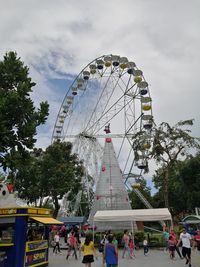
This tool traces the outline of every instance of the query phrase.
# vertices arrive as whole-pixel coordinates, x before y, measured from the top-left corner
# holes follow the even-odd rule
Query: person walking
[[[114,236],[110,235],[108,237],[108,242],[105,246],[104,251],[104,260],[106,263],[107,267],[116,267],[118,264],[118,255],[116,245],[115,245],[111,242],[113,242],[113,237]]]
[[[113,236],[113,241],[112,242],[115,246],[117,251],[117,255],[119,255],[118,250],[118,240],[117,240],[115,235],[113,233],[112,238]]]
[[[171,235],[170,234],[168,241],[168,246],[171,260],[172,258],[172,261],[175,257],[175,249],[176,245],[175,241]]]
[[[76,248],[79,255],[79,259],[81,256],[81,247],[80,232],[78,227],[77,225],[74,229],[74,233],[76,233],[74,235],[77,241],[77,247]]]
[[[55,244],[53,249],[53,253],[54,255],[57,254],[58,251],[60,255],[61,254],[62,254],[60,250],[60,243],[59,245],[60,239],[59,232],[57,231],[54,237],[54,244]]]
[[[198,253],[199,251],[199,256],[200,254],[200,230],[197,230],[197,234],[194,236],[193,249],[194,250],[196,246]]]
[[[104,266],[104,254],[105,246],[108,242],[108,232],[105,232],[105,233],[102,240],[100,241],[99,252],[102,253],[102,263]]]
[[[163,235],[165,243],[165,251],[168,251],[168,243],[169,235],[169,231],[165,224],[163,226]]]
[[[124,258],[126,253],[127,252],[128,252],[130,259],[131,257],[130,252],[128,244],[129,244],[129,238],[128,231],[126,230],[124,230],[124,233],[122,239],[122,243],[124,244],[122,258]]]
[[[134,249],[135,245],[134,247],[134,241],[132,237],[130,237],[129,240],[129,245],[128,243],[131,258],[134,259],[135,258]]]
[[[145,237],[143,241],[143,243],[144,255],[146,256],[148,252],[149,251],[147,238]]]
[[[182,241],[182,254],[185,259],[186,259],[186,263],[184,264],[188,264],[189,262],[189,267],[191,267],[191,242],[192,238],[190,234],[186,232],[186,231],[185,227],[180,235],[179,242],[178,240],[177,246],[179,246]]]
[[[94,262],[94,255],[96,258],[97,259],[96,251],[94,247],[94,244],[90,235],[87,235],[85,239],[84,245],[83,245],[81,249],[82,249],[84,255],[83,258],[82,263],[86,264],[85,265],[85,267],[91,267],[91,263]]]
[[[77,246],[77,240],[75,236],[75,233],[72,231],[68,239],[68,250],[66,258],[68,261],[69,256],[71,255],[71,251],[75,252],[74,253],[73,255],[74,255],[76,260],[78,259],[77,254],[77,250],[76,252]]]
[[[172,229],[170,232],[170,236],[169,237],[171,236],[175,244],[175,249],[180,258],[180,259],[184,259],[183,258],[181,254],[178,246],[177,245],[178,241],[175,233]]]

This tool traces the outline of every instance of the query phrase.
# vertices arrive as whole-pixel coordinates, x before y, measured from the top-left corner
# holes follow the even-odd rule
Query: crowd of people
[[[83,253],[82,263],[85,264],[85,267],[91,267],[91,265],[94,260],[98,255],[102,255],[102,265],[106,264],[107,267],[114,267],[118,266],[118,259],[119,255],[118,246],[118,241],[115,235],[110,231],[106,232],[100,242],[98,248],[98,253],[94,246],[93,240],[91,235],[86,235],[84,243],[82,245],[81,242],[79,228],[76,227],[68,230],[64,227],[59,230],[54,232],[53,241],[53,254],[61,253],[60,246],[60,236],[64,237],[67,244],[66,260],[73,257],[77,260],[81,258],[81,253]],[[192,238],[190,234],[186,232],[184,228],[178,239],[175,233],[171,228],[170,232],[167,227],[163,226],[163,235],[165,242],[165,251],[169,252],[170,259],[175,260],[175,251],[180,258],[186,260],[185,264],[191,267],[191,249],[197,248],[200,254],[200,231],[198,231],[197,235]],[[124,230],[123,236],[120,242],[123,247],[122,250],[122,258],[136,259],[135,252],[138,246],[135,242],[135,239],[133,234],[127,230]],[[149,239],[145,237],[143,241],[143,252],[146,257],[149,252]],[[179,247],[182,247],[182,250],[180,251]]]
[[[176,259],[175,258],[175,251],[181,259],[185,259],[185,264],[189,266],[190,267],[192,266],[191,261],[192,248],[193,250],[196,248],[200,255],[200,230],[198,230],[196,235],[192,237],[187,231],[185,227],[179,236],[178,240],[175,233],[171,228],[170,232],[167,227],[164,224],[163,229],[163,234],[165,242],[166,248],[164,250],[169,251],[169,255],[172,260]],[[182,251],[180,253],[179,247],[182,247]]]
[[[83,257],[82,261],[85,265],[85,267],[90,267],[92,262],[94,262],[94,258],[97,258],[97,254],[101,254],[103,266],[105,263],[107,267],[114,267],[118,266],[118,259],[119,255],[118,248],[118,241],[115,235],[110,231],[106,232],[103,236],[102,240],[100,241],[98,249],[98,253],[94,246],[93,240],[91,235],[86,235],[85,240],[83,244],[81,244],[79,228],[76,227],[68,230],[64,227],[59,230],[61,231],[55,230],[57,229],[52,230],[52,237],[53,255],[61,254],[60,245],[60,236],[64,237],[66,244],[67,242],[67,247],[66,260],[73,256],[75,260],[81,257],[81,252],[83,253]],[[128,257],[128,258],[132,259],[136,258],[135,253],[136,246],[133,234],[127,230],[124,230],[124,233],[121,242],[123,246],[122,258]],[[147,255],[148,251],[148,242],[145,237],[143,244],[144,244],[144,255]]]

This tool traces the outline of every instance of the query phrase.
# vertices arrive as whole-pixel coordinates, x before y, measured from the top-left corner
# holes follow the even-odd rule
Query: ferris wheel
[[[153,125],[152,102],[147,81],[146,81],[142,71],[136,66],[135,62],[131,61],[125,57],[110,54],[101,56],[95,59],[85,66],[73,81],[64,98],[57,116],[53,132],[52,143],[56,140],[67,141],[73,142],[73,152],[78,154],[79,158],[83,161],[88,172],[93,178],[95,183],[97,181],[101,163],[103,138],[108,137],[113,137],[113,142],[120,166],[123,173],[131,173],[135,165],[140,171],[146,168],[148,151],[150,147],[150,131]],[[141,153],[136,163],[134,160],[134,152],[132,147],[134,133],[143,131],[144,135]]]

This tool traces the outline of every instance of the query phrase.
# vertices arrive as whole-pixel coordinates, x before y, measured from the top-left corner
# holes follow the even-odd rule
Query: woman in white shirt
[[[60,239],[59,232],[56,232],[55,237],[54,235],[54,240],[55,244],[53,249],[53,253],[56,253],[57,255],[57,251],[61,254],[59,242],[60,242]]]

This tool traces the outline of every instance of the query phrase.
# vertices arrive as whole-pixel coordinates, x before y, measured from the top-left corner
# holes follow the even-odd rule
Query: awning
[[[86,217],[80,216],[72,216],[68,217],[58,217],[58,220],[66,224],[84,224],[86,221]]]
[[[157,221],[168,220],[172,220],[171,215],[168,209],[166,208],[161,208],[159,209],[145,209],[125,210],[109,210],[97,211],[95,215],[93,220],[98,222],[117,221]]]
[[[15,217],[4,217],[0,218],[0,224],[4,224],[15,223]]]
[[[54,225],[63,224],[63,222],[62,222],[50,217],[30,217],[30,219],[34,220],[43,224]]]

